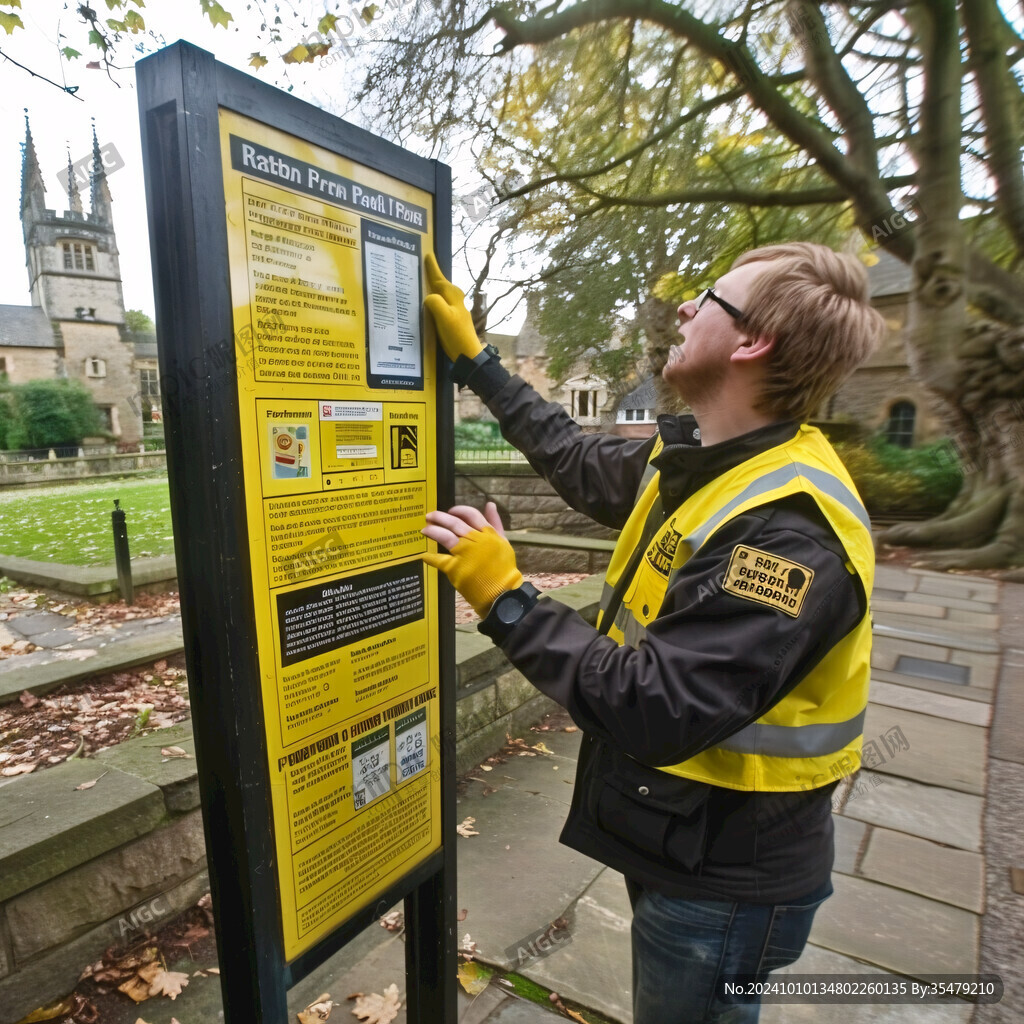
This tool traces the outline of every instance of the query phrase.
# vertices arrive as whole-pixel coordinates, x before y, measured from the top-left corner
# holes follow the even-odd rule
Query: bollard
[[[119,589],[122,597],[128,605],[133,604],[133,588],[129,548],[125,515],[125,511],[120,508],[118,499],[114,499],[115,508],[112,514],[112,520],[116,569]]]

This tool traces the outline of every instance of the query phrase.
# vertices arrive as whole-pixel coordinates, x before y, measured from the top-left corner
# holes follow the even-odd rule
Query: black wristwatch
[[[521,620],[535,605],[541,594],[539,590],[529,582],[524,582],[519,588],[503,592],[493,603],[487,615],[478,625],[478,630],[488,636],[496,643],[501,644],[511,631],[518,625]]]
[[[500,353],[497,347],[490,343],[483,346],[481,351],[471,359],[461,353],[453,364],[451,378],[460,388],[465,386],[470,375],[483,365],[491,360],[497,360],[500,364]]]

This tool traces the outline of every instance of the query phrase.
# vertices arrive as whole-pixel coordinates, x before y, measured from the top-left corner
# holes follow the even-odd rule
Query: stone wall
[[[158,452],[97,455],[87,455],[80,458],[45,460],[11,463],[0,461],[0,488],[8,486],[36,486],[110,476],[122,476],[140,472],[155,472],[166,471],[166,452]]]
[[[209,887],[191,725],[184,723],[103,751],[94,758],[70,761],[36,774],[17,776],[2,784],[3,817],[0,823],[0,1024],[13,1024],[36,1008],[72,991],[84,967],[96,961],[108,946],[126,944],[194,904]],[[456,773],[463,774],[502,747],[508,733],[515,737],[557,706],[531,686],[472,624],[457,627]],[[597,576],[557,592],[557,599],[577,609],[589,622],[595,620],[601,583]],[[174,745],[192,757],[162,759],[160,748]]]
[[[507,528],[514,530],[532,530],[551,533],[564,533],[579,537],[612,538],[615,533],[569,508],[563,499],[525,462],[504,462],[482,463],[462,462],[455,465],[456,502],[482,508],[486,500],[494,500],[508,515]]]

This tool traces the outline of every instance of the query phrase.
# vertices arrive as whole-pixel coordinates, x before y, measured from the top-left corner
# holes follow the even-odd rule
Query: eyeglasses
[[[693,301],[698,312],[709,299],[716,302],[728,315],[737,320],[741,319],[746,315],[741,310],[724,300],[719,296],[710,288],[703,290]]]

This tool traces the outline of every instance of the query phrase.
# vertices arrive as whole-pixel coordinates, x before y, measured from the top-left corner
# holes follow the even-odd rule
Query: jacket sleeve
[[[739,516],[717,532],[671,581],[660,614],[648,625],[646,638],[634,650],[603,635],[569,608],[543,598],[505,639],[502,650],[536,687],[567,709],[581,729],[607,739],[639,761],[654,766],[678,763],[713,745],[757,719],[786,694],[861,618],[867,606],[859,579],[846,568],[833,537],[822,527],[778,506],[766,519],[758,514]],[[777,609],[722,590],[722,583],[735,545],[746,543],[814,570],[799,616],[793,617]]]
[[[585,434],[560,404],[547,402],[521,378],[509,375],[499,365],[469,378],[468,383],[484,400],[499,422],[503,436],[527,457],[530,464],[555,490],[569,506],[601,524],[617,530],[624,525],[634,506],[638,488],[656,439],[632,440],[609,434]]]

